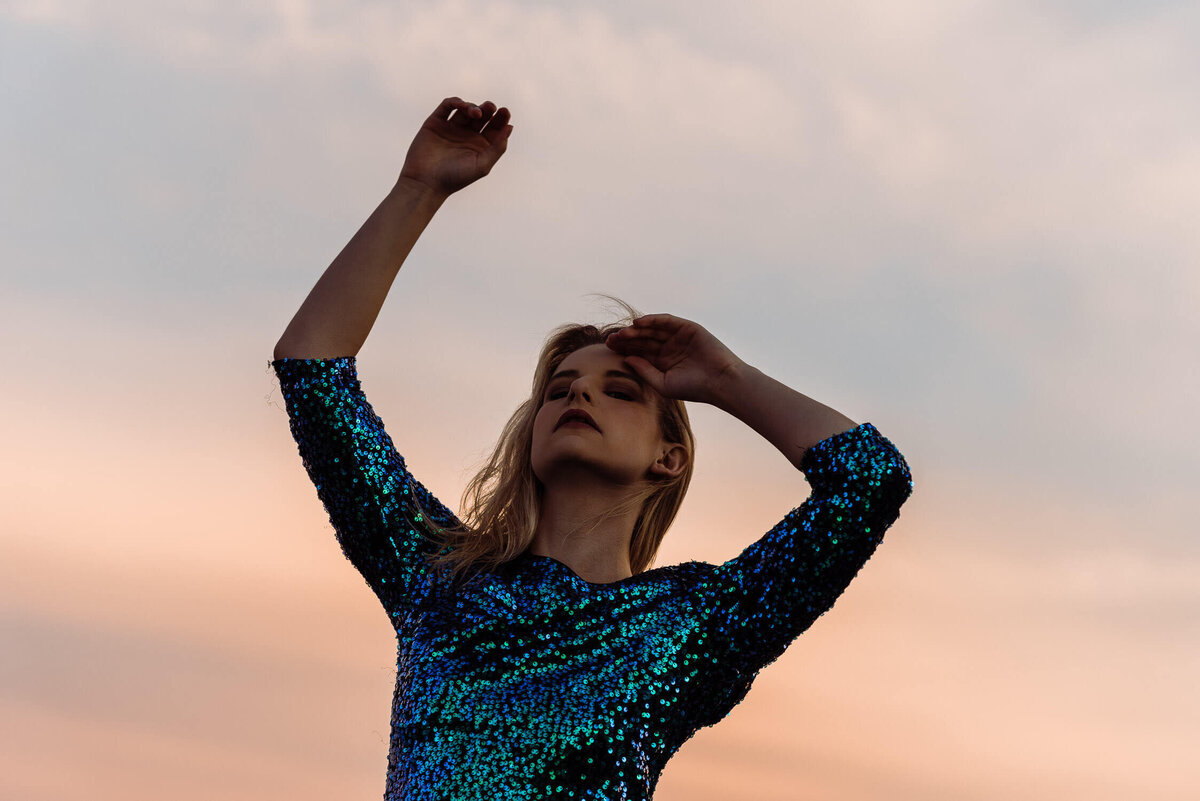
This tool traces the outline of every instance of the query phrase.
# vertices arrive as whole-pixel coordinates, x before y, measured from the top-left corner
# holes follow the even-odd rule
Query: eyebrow
[[[641,388],[644,382],[636,375],[623,371],[614,369],[610,369],[604,375],[608,377],[622,377],[633,381]],[[580,371],[572,369],[567,370],[561,370],[557,372],[549,379],[548,384],[561,377],[576,377],[580,375]]]

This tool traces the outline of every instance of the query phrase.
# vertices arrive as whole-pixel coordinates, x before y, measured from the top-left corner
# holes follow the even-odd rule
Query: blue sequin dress
[[[344,553],[384,605],[397,635],[398,652],[385,797],[389,801],[495,801],[499,799],[650,799],[667,760],[699,729],[719,722],[745,697],[756,675],[830,607],[872,554],[913,489],[908,465],[893,444],[868,423],[821,441],[804,453],[801,469],[811,487],[811,496],[738,556],[720,565],[694,561],[658,567],[612,583],[589,583],[559,560],[527,553],[450,590],[421,557],[435,547],[418,533],[414,495],[439,526],[453,526],[459,520],[412,475],[360,388],[355,357],[271,360],[282,389],[293,437]]]

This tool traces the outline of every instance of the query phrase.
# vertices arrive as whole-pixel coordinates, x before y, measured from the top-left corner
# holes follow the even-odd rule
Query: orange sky
[[[340,550],[293,443],[269,359],[275,341],[319,274],[382,197],[427,106],[450,94],[510,106],[515,128],[509,153],[488,178],[445,204],[406,264],[358,364],[365,391],[416,476],[451,508],[528,386],[541,337],[562,321],[611,319],[584,293],[596,291],[701,322],[752,365],[890,437],[911,465],[915,490],[879,549],[835,606],[759,676],[743,704],[681,748],[659,781],[658,801],[1193,799],[1199,794],[1200,557],[1193,520],[1200,372],[1196,368],[1200,110],[1194,104],[1196,11],[1171,3],[1140,11],[1075,4],[919,3],[902,15],[870,4],[712,7],[658,1],[578,11],[530,2],[333,6],[300,1],[220,9],[23,1],[1,9],[3,153],[0,331],[8,345],[0,468],[0,798],[30,800],[378,799],[384,786],[396,643],[383,609]],[[732,558],[808,496],[803,476],[754,431],[712,407],[690,405],[698,462],[689,495],[664,544],[658,564]]]

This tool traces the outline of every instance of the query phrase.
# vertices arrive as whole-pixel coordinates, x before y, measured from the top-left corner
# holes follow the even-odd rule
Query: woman
[[[505,151],[511,130],[508,109],[451,98],[443,100],[415,137],[396,185],[317,283],[276,346],[273,361],[300,453],[343,549],[390,614],[399,645],[385,798],[405,801],[487,799],[649,799],[668,758],[701,727],[715,724],[746,696],[754,677],[831,606],[876,548],[912,490],[911,473],[902,455],[871,423],[857,423],[750,367],[696,322],[667,314],[639,315],[630,306],[627,325],[564,325],[549,335],[538,360],[531,394],[506,425],[490,461],[464,492],[465,521],[458,518],[410,474],[357,380],[356,359],[398,269],[434,213],[449,195],[487,174]],[[739,418],[775,445],[807,477],[810,497],[738,556],[718,566],[698,561],[648,568],[687,491],[696,452],[684,401],[710,403]]]

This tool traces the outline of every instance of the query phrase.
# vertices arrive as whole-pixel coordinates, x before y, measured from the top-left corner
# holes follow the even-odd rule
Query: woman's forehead
[[[603,369],[611,367],[618,368],[627,367],[625,357],[609,348],[602,343],[582,347],[568,354],[559,364],[557,369],[575,369],[582,370],[592,367]]]

